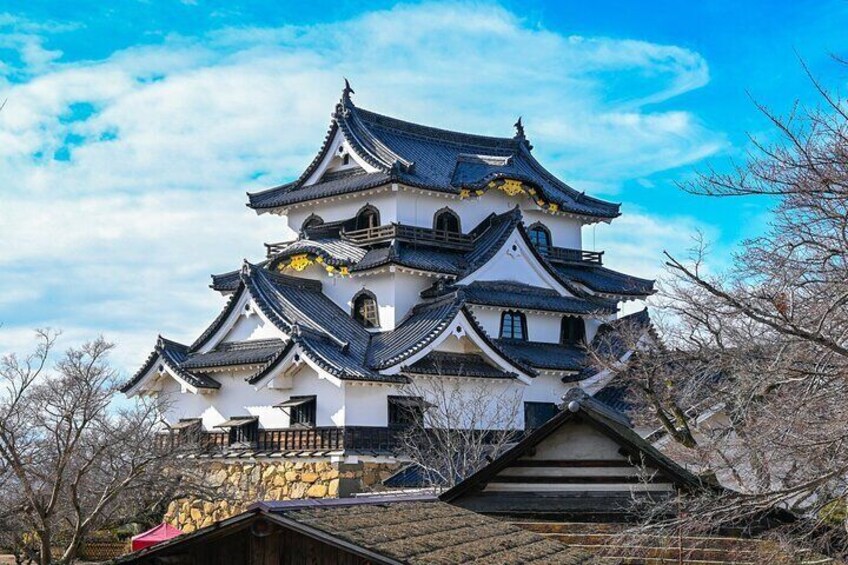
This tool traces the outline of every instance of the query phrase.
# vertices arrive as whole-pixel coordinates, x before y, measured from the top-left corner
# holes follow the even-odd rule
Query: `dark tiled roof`
[[[383,185],[393,181],[392,175],[381,172],[349,176],[303,187],[297,182],[284,185],[261,192],[249,194],[249,205],[256,209],[267,209],[302,202],[365,190]]]
[[[387,368],[400,362],[427,346],[434,339],[444,331],[447,326],[455,317],[463,305],[460,297],[454,294],[446,296],[436,301],[417,305],[407,317],[393,331],[377,334],[372,337],[371,349],[369,353],[369,365],[377,369]]]
[[[365,499],[351,503],[268,505],[270,512],[302,524],[402,563],[413,565],[433,564],[512,563],[572,565],[594,563],[595,559],[579,551],[501,520],[491,518],[451,505],[435,501],[382,499],[377,502]]]
[[[643,297],[654,293],[654,281],[640,278],[614,271],[602,266],[585,263],[554,263],[553,267],[563,279],[584,285],[595,292],[617,296],[624,296]]]
[[[520,224],[522,216],[519,208],[516,207],[509,211],[501,214],[492,214],[471,231],[471,235],[476,238],[474,248],[466,254],[465,259],[467,263],[464,274],[469,274],[482,266],[492,258],[503,246],[507,239]]]
[[[191,369],[224,366],[249,365],[264,364],[275,358],[280,351],[286,347],[286,342],[279,339],[264,339],[220,344],[207,353],[196,353],[189,355],[187,359],[180,364],[183,369]]]
[[[460,287],[453,286],[445,287],[440,291],[435,289],[424,292],[422,296],[431,296],[461,287],[468,303],[478,305],[515,308],[529,310],[536,310],[575,314],[608,314],[616,312],[617,308],[615,304],[607,301],[561,296],[556,290],[507,281],[475,281],[469,285]]]
[[[267,209],[315,199],[363,190],[392,182],[456,194],[463,188],[484,188],[490,181],[502,178],[516,179],[530,184],[548,200],[557,204],[562,211],[605,219],[616,217],[619,213],[619,205],[589,197],[560,181],[542,167],[531,154],[529,145],[522,137],[502,138],[466,134],[437,129],[399,120],[357,108],[347,97],[338,106],[323,147],[312,163],[297,181],[261,192],[249,195],[249,205],[256,209]],[[339,129],[357,153],[379,171],[336,178],[308,186],[302,186],[326,153],[332,138]]]
[[[507,339],[497,339],[497,343],[510,357],[519,359],[536,369],[571,371],[579,371],[584,368],[586,353],[584,348],[577,346],[569,346],[553,343],[526,341]]]
[[[363,259],[351,268],[351,272],[361,272],[391,264],[428,272],[434,272],[455,275],[462,273],[465,262],[462,254],[421,247],[416,247],[410,244],[399,242],[394,242],[388,245],[368,250]]]
[[[633,409],[634,405],[631,399],[631,391],[625,384],[613,382],[604,387],[596,393],[593,398],[615,410],[624,414],[628,414]]]
[[[280,258],[301,254],[309,254],[320,256],[325,263],[335,266],[349,266],[359,262],[366,256],[366,250],[349,242],[336,238],[322,238],[320,239],[301,239],[294,241],[274,255],[275,261]]]
[[[516,374],[504,371],[486,362],[481,355],[470,353],[460,353],[437,351],[432,351],[414,363],[400,369],[404,372],[412,374],[462,376],[484,378],[515,378]]]
[[[139,383],[144,376],[153,368],[156,363],[160,362],[186,382],[197,388],[218,389],[221,385],[214,379],[201,373],[193,373],[186,370],[181,367],[188,357],[190,349],[184,345],[159,336],[155,347],[143,365],[130,380],[121,386],[121,392],[126,393]]]
[[[240,282],[240,271],[236,270],[221,274],[215,274],[211,275],[212,281],[210,287],[214,290],[221,292],[233,292],[238,289]]]

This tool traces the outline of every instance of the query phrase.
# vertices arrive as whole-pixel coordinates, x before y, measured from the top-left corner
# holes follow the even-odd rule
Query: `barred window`
[[[577,345],[583,342],[585,338],[585,328],[584,319],[567,316],[562,318],[560,342],[564,345]]]
[[[317,405],[316,396],[293,396],[290,400],[295,402],[302,401],[298,404],[290,407],[290,427],[314,427],[316,423],[316,409]]]
[[[551,235],[549,230],[541,223],[536,223],[529,228],[529,237],[531,242],[541,254],[546,255],[549,253],[551,245]]]
[[[500,337],[510,339],[527,340],[527,332],[526,319],[524,313],[513,311],[507,311],[502,314],[500,333]]]
[[[370,291],[362,291],[354,298],[353,305],[353,318],[367,328],[375,328],[379,327],[379,320],[377,302],[376,298]]]

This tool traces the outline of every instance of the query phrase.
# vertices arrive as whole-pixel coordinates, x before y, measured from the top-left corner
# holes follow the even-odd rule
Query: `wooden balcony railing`
[[[582,262],[587,263],[602,264],[602,258],[603,252],[549,246],[546,248],[540,248],[540,252],[553,262]]]
[[[229,434],[225,432],[204,432],[191,434],[164,433],[159,436],[160,447],[179,445],[195,445],[200,451],[213,452],[227,449],[242,450],[275,451],[327,451],[350,450],[373,451],[390,451],[399,447],[401,430],[384,427],[326,427],[275,429],[259,429],[256,441],[249,445],[242,443],[230,446]]]
[[[293,241],[283,241],[285,242],[265,243],[266,251],[266,257],[269,259],[283,251],[285,248],[293,243]]]
[[[474,239],[471,235],[455,232],[393,223],[385,225],[349,231],[343,231],[340,237],[357,245],[371,245],[396,240],[414,244],[443,247],[459,250],[469,250],[473,247]]]

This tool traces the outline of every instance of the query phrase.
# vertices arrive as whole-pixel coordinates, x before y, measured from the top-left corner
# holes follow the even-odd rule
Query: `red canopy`
[[[166,523],[163,523],[147,531],[134,536],[131,541],[132,545],[132,551],[137,551],[176,537],[182,534],[181,530]]]

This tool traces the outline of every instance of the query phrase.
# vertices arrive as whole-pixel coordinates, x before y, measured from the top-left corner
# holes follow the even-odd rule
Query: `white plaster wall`
[[[534,378],[530,386],[527,387],[522,400],[529,402],[552,402],[558,405],[562,403],[562,397],[573,385],[563,383],[560,376],[540,374]]]
[[[432,193],[428,194],[416,189],[399,190],[397,212],[398,222],[425,227],[432,227],[435,213],[444,207],[449,207],[461,217],[463,233],[469,232],[493,212],[498,214],[511,210],[518,204],[524,216],[524,221],[527,226],[538,221],[544,223],[552,233],[553,245],[562,247],[581,248],[581,224],[575,219],[554,215],[541,211],[536,204],[526,197],[510,197],[497,190],[489,191],[479,198],[470,198],[462,200]]]
[[[288,417],[283,410],[273,407],[291,396],[317,395],[316,426],[338,426],[344,424],[344,395],[342,387],[337,381],[321,377],[310,367],[304,363],[294,375],[292,388],[283,390],[264,387],[258,391],[244,380],[251,372],[222,372],[211,375],[222,385],[218,391],[206,394],[181,393],[179,385],[174,379],[168,379],[163,385],[163,397],[166,407],[163,416],[169,424],[185,418],[202,418],[204,429],[213,430],[215,426],[234,416],[254,415],[259,417],[260,427],[271,429],[288,427]]]
[[[373,426],[384,427],[388,425],[388,396],[404,395],[401,389],[392,386],[345,383],[345,396],[346,402],[345,425],[352,426]]]
[[[398,221],[397,213],[398,203],[396,196],[397,192],[392,192],[390,187],[386,187],[383,192],[367,194],[353,194],[343,199],[326,202],[318,202],[289,210],[288,215],[288,227],[297,234],[306,218],[313,214],[320,216],[325,222],[329,222],[353,218],[361,208],[369,204],[379,209],[381,225]]]
[[[284,338],[287,336],[275,326],[269,322],[265,320],[259,315],[254,312],[250,314],[243,314],[238,317],[234,325],[221,341],[225,343],[252,340],[278,338]]]
[[[572,423],[561,427],[543,442],[536,447],[534,459],[547,460],[563,459],[570,460],[624,460],[623,456],[618,453],[619,445],[611,439],[584,423]]]

